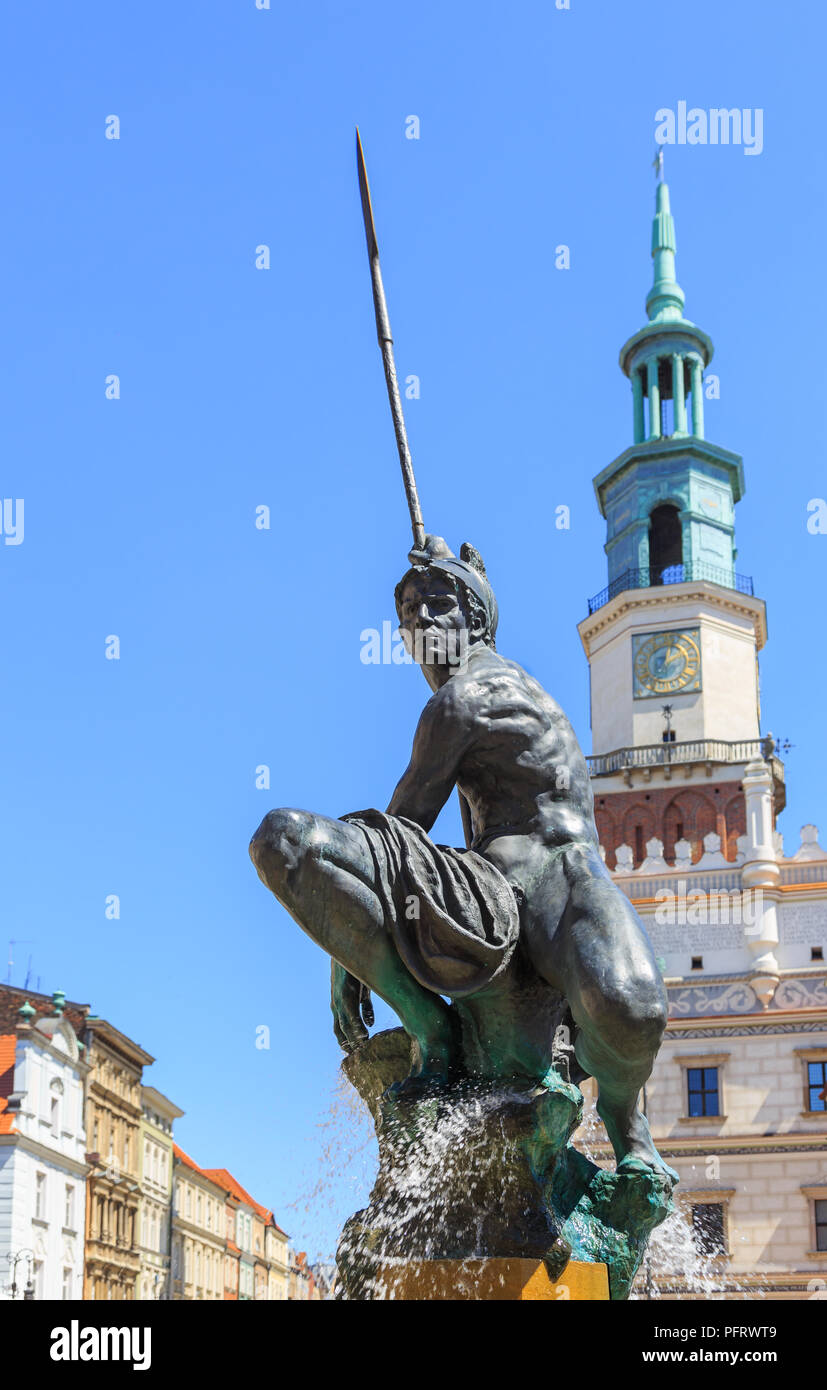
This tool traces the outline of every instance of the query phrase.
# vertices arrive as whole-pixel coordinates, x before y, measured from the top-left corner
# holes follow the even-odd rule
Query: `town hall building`
[[[799,843],[785,843],[777,821],[785,805],[785,769],[771,735],[762,731],[757,659],[767,640],[766,605],[736,561],[735,509],[745,490],[742,458],[704,435],[704,373],[714,353],[710,337],[684,315],[684,294],[676,279],[674,225],[666,182],[657,183],[652,242],[654,280],[646,300],[647,322],[621,348],[620,366],[632,385],[632,442],[593,479],[597,503],[606,524],[607,582],[578,628],[590,670],[594,812],[606,865],[643,918],[667,985],[671,1020],[643,1100],[659,1151],[680,1174],[680,1202],[697,1246],[718,1271],[719,1289],[732,1296],[804,1299],[827,1287],[827,982],[827,856],[814,825],[803,826]],[[655,1273],[662,1295],[691,1294],[684,1271],[665,1263]]]

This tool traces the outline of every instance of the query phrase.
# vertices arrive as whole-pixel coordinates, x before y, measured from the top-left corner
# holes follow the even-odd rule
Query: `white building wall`
[[[14,1114],[15,1134],[7,1135],[0,1147],[0,1269],[5,1284],[8,1252],[30,1249],[41,1268],[36,1296],[58,1301],[64,1297],[64,1270],[71,1270],[71,1298],[82,1298],[86,1186],[85,1141],[83,1125],[83,1084],[73,1032],[68,1024],[61,1024],[51,1043],[34,1028],[29,1035],[18,1035],[15,1054],[14,1091],[24,1093],[19,1109]],[[37,1174],[45,1175],[43,1215],[36,1217]],[[65,1226],[66,1185],[73,1187],[72,1226]],[[21,1261],[17,1268],[18,1298],[28,1276],[28,1261]],[[52,1122],[52,1098],[59,1100],[57,1129]]]

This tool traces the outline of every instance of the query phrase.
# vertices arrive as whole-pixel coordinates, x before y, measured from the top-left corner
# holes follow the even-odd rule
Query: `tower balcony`
[[[729,764],[745,764],[762,757],[769,765],[772,773],[776,803],[776,814],[784,809],[786,802],[784,762],[775,755],[771,738],[733,741],[706,739],[658,743],[625,747],[607,753],[588,756],[586,760],[591,778],[599,778],[621,773],[629,780],[633,772],[662,768],[666,769],[678,766],[705,765],[710,774],[714,765]]]
[[[596,595],[588,600],[588,612],[590,616],[618,595],[628,590],[645,589],[666,585],[690,582],[707,581],[750,596],[754,594],[752,577],[737,574],[730,568],[716,566],[705,562],[695,561],[687,564],[677,564],[659,570],[653,567],[627,569]]]

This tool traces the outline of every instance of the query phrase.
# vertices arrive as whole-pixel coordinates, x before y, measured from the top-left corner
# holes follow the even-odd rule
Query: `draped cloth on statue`
[[[428,990],[453,997],[465,997],[491,984],[508,965],[519,937],[519,910],[513,889],[497,867],[472,849],[465,851],[434,844],[420,826],[407,819],[370,809],[341,816],[342,820],[360,827],[367,840],[376,870],[376,890],[384,907],[386,926],[407,969]]]

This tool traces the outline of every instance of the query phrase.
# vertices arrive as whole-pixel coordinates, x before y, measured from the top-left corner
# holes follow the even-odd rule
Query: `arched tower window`
[[[650,585],[657,585],[678,579],[675,574],[666,575],[666,571],[672,571],[683,564],[682,538],[682,529],[678,507],[672,504],[663,504],[654,508],[650,515],[649,528],[649,555]]]

